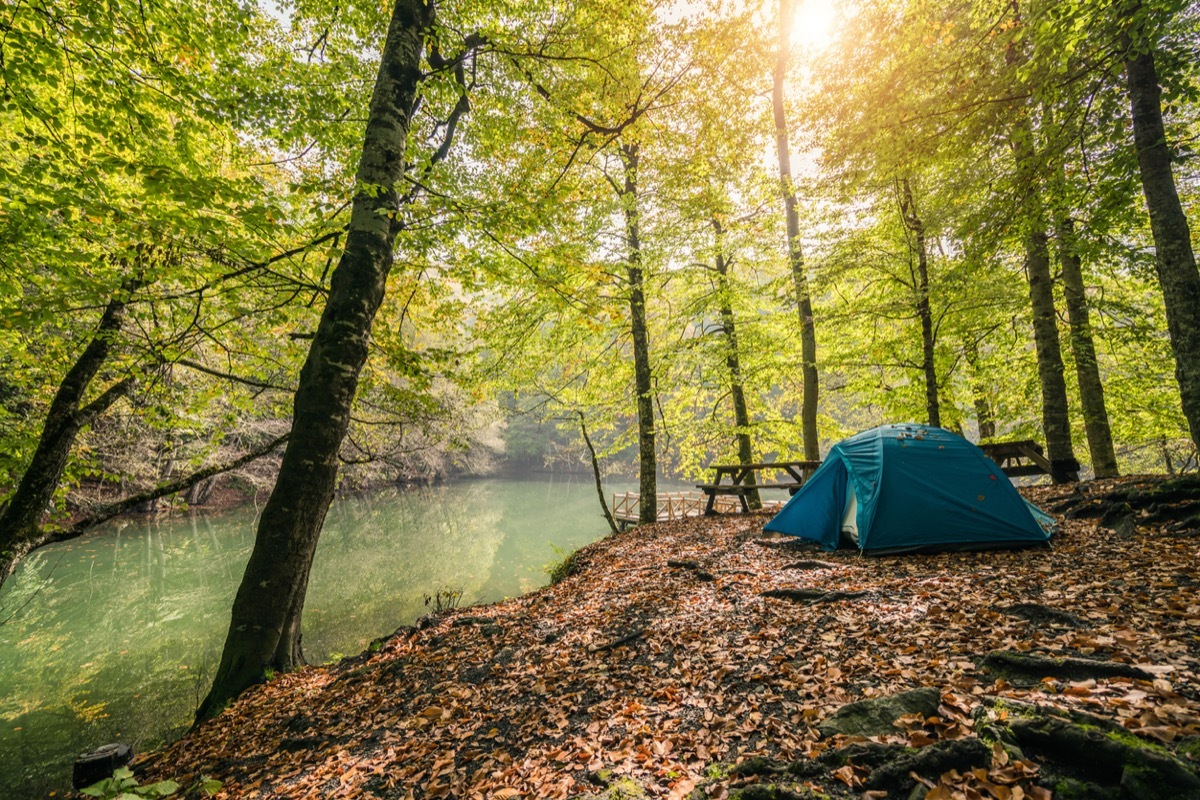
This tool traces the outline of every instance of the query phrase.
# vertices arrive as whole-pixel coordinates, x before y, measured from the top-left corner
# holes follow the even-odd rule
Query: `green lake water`
[[[109,741],[128,741],[139,752],[181,733],[211,681],[227,628],[231,603],[252,545],[256,510],[250,507],[219,515],[116,521],[81,539],[42,549],[26,560],[0,592],[0,797],[42,797],[68,789],[73,756]],[[494,601],[527,592],[547,583],[545,566],[607,533],[590,476],[568,476],[542,480],[483,480],[392,491],[339,500],[331,507],[316,556],[304,614],[304,651],[310,663],[322,663],[362,651],[370,642],[427,613],[423,595],[442,589],[462,590],[463,604]]]

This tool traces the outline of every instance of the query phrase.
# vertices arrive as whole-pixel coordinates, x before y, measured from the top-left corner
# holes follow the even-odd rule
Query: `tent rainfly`
[[[764,529],[813,540],[829,551],[837,548],[844,535],[868,554],[1027,547],[1047,544],[1055,526],[1052,518],[1022,498],[1006,475],[980,449],[963,438],[937,427],[914,424],[891,424],[867,430],[834,445],[823,464]]]

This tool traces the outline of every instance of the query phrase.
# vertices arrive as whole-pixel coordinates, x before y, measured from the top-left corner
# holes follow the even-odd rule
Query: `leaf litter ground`
[[[976,737],[981,704],[997,707],[996,697],[1084,711],[1108,718],[1140,738],[1193,759],[1200,730],[1200,536],[1149,527],[1130,537],[1083,519],[1062,520],[1052,549],[865,558],[847,550],[824,555],[762,534],[763,515],[728,515],[634,529],[588,546],[575,555],[573,575],[555,586],[490,606],[454,610],[424,621],[420,630],[401,629],[376,652],[282,676],[248,692],[222,716],[140,763],[147,776],[174,777],[186,786],[203,776],[218,778],[227,798],[551,798],[643,792],[651,797],[728,797],[765,778],[736,764],[796,762],[857,740],[840,735],[823,741],[815,727],[846,703],[930,685],[942,693],[937,715],[901,717],[891,734],[873,738],[917,748]],[[932,798],[1047,798],[1036,759],[1011,758],[997,745],[989,767],[919,777]],[[1149,678],[1061,679],[1016,686],[980,668],[983,655],[998,650],[1138,665]],[[866,768],[849,763],[791,786],[835,796],[881,798],[888,792],[864,790]],[[1067,497],[1067,490],[1047,486],[1025,494],[1048,506]]]

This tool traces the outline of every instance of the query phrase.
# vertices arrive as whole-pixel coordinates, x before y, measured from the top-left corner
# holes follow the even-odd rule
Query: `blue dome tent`
[[[828,550],[836,549],[844,534],[866,553],[877,554],[925,551],[1006,548],[1047,544],[1054,527],[1054,519],[1023,499],[1007,477],[977,446],[941,428],[915,424],[894,424],[866,430],[835,445],[821,466],[764,529],[812,540]]]

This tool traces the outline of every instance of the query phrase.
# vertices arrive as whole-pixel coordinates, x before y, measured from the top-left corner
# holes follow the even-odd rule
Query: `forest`
[[[1200,103],[1200,5],[1184,0],[586,0],[392,0],[20,0],[0,15],[0,439],[0,586],[37,549],[74,538],[123,513],[200,508],[222,492],[266,497],[215,680],[195,719],[215,717],[246,688],[303,665],[301,622],[310,567],[334,496],[415,481],[551,467],[636,475],[643,523],[654,523],[657,482],[700,480],[710,462],[817,459],[842,437],[883,422],[927,422],[980,442],[1028,438],[1044,444],[1053,483],[1196,471],[1200,426],[1200,277],[1193,252]]]

